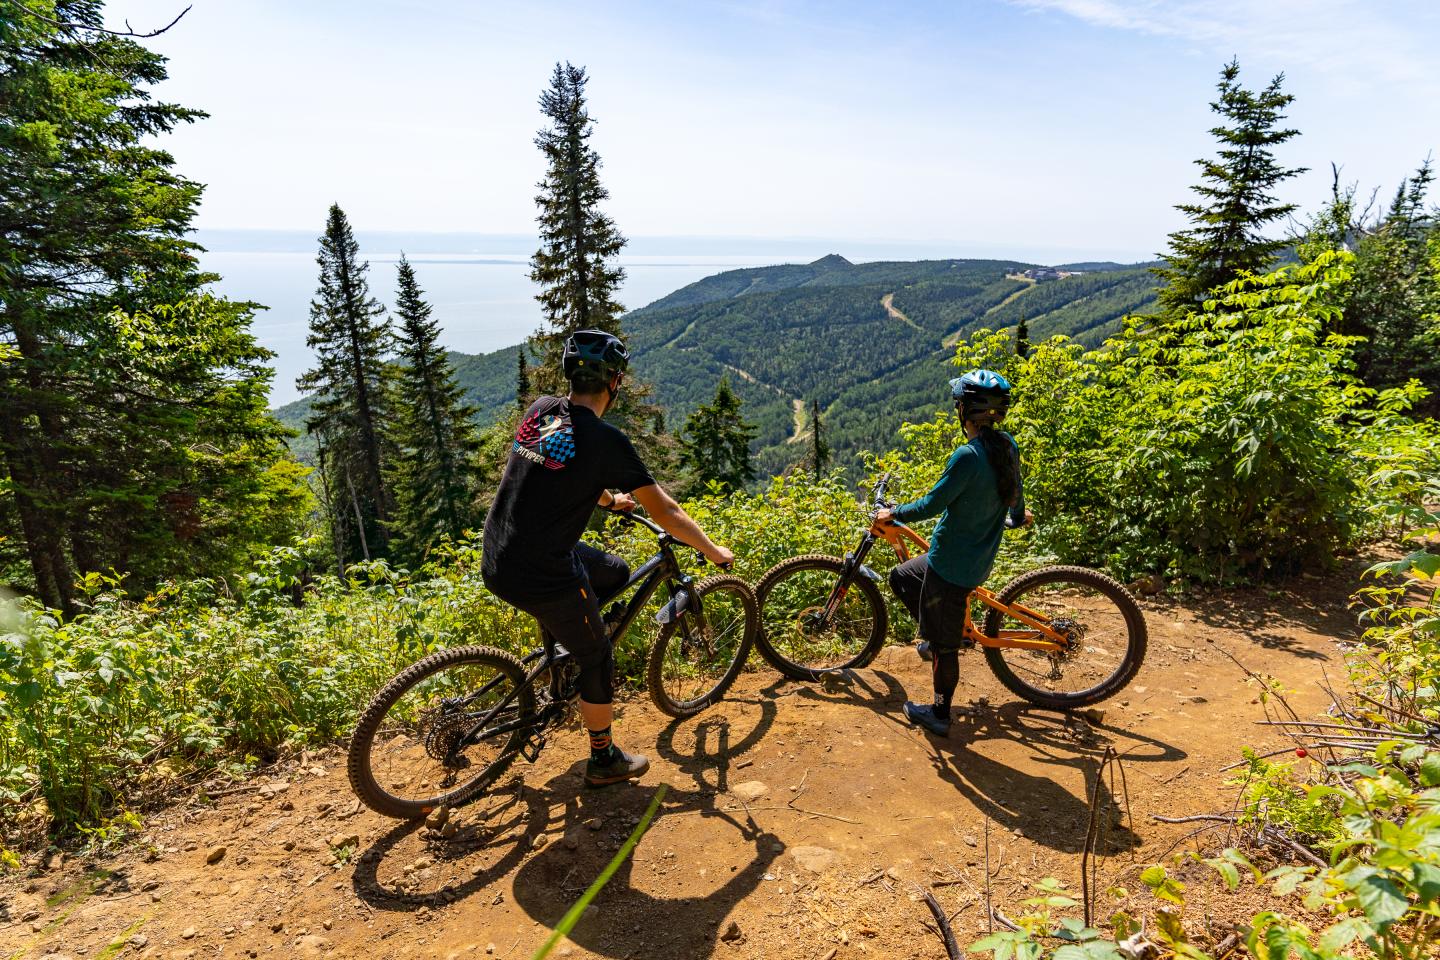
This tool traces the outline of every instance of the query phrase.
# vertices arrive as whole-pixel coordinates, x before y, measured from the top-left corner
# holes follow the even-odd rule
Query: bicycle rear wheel
[[[873,660],[885,642],[888,625],[887,607],[875,583],[858,571],[832,615],[827,619],[822,615],[844,567],[842,559],[821,555],[803,555],[782,561],[765,574],[755,592],[761,609],[761,631],[756,643],[763,657],[786,677],[802,681],[816,681],[824,672],[865,666]]]
[[[1025,574],[1003,587],[997,598],[1008,605],[1019,604],[1047,618],[1050,626],[1071,637],[1073,648],[1062,655],[1012,648],[984,647],[987,664],[1008,690],[1038,705],[1062,709],[1088,706],[1116,694],[1132,680],[1144,660],[1148,638],[1146,622],[1136,600],[1118,581],[1096,571],[1073,566],[1051,566]],[[983,633],[993,638],[1002,630],[1028,630],[1030,626],[991,607],[985,617]]]
[[[403,819],[418,818],[441,806],[455,806],[472,800],[496,780],[514,760],[530,728],[526,727],[481,737],[458,750],[451,749],[499,704],[505,705],[485,723],[488,730],[534,714],[534,693],[517,658],[494,648],[474,646],[438,651],[408,667],[377,693],[361,715],[349,746],[347,769],[352,789],[367,806],[383,815]]]
[[[689,588],[694,596],[685,611],[661,629],[647,662],[647,688],[656,706],[669,716],[680,718],[693,716],[720,699],[733,683],[742,668],[759,627],[758,607],[750,587],[737,577],[721,575],[703,579]]]

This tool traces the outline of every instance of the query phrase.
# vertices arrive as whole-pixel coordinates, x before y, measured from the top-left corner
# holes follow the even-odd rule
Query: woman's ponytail
[[[982,422],[977,424],[980,429],[978,436],[980,443],[986,454],[996,482],[997,493],[1002,503],[1008,507],[1013,507],[1017,502],[1019,486],[1019,466],[1014,447],[1008,436],[995,429],[994,422]]]

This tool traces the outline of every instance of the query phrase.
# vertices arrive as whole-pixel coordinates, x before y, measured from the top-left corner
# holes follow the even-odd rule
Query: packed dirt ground
[[[1003,692],[976,652],[962,658],[961,714],[944,741],[909,727],[898,714],[904,698],[928,699],[928,669],[908,646],[887,647],[873,666],[833,689],[782,682],[756,656],[725,702],[691,721],[668,721],[640,697],[624,704],[616,727],[619,743],[652,757],[652,771],[637,785],[592,792],[581,787],[585,743],[577,728],[557,735],[535,765],[519,762],[497,795],[456,812],[454,836],[387,820],[360,807],[349,790],[339,748],[313,754],[263,773],[219,799],[176,804],[149,817],[140,832],[111,854],[57,855],[0,881],[0,958],[415,957],[528,958],[629,835],[661,782],[671,785],[661,812],[634,852],[555,955],[579,958],[766,958],[944,957],[921,895],[930,889],[949,913],[962,946],[986,931],[986,889],[994,903],[1013,914],[1036,880],[1052,875],[1077,889],[1095,770],[1107,744],[1121,755],[1128,791],[1117,788],[1112,807],[1129,806],[1129,817],[1102,816],[1100,885],[1139,888],[1137,870],[1164,857],[1194,826],[1155,823],[1150,814],[1181,815],[1230,808],[1235,793],[1218,770],[1238,759],[1241,746],[1273,749],[1286,744],[1262,719],[1256,688],[1225,651],[1256,672],[1280,678],[1302,716],[1329,703],[1320,681],[1344,676],[1339,642],[1357,634],[1346,603],[1359,567],[1329,577],[1300,579],[1282,589],[1233,591],[1190,600],[1144,599],[1151,643],[1144,667],[1130,688],[1086,718],[1028,709]],[[1219,929],[1257,904],[1201,881],[1188,915]]]

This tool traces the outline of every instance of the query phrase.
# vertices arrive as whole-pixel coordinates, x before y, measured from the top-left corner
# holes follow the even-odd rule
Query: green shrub
[[[1438,472],[1440,437],[1433,421],[1412,421],[1404,413],[1424,392],[1415,385],[1377,395],[1350,376],[1352,340],[1327,333],[1337,316],[1334,304],[1349,279],[1349,255],[1331,252],[1306,265],[1293,265],[1230,284],[1219,302],[1164,331],[1132,318],[1122,335],[1091,352],[1061,337],[1034,346],[1024,359],[1013,354],[1004,335],[983,332],[958,348],[956,365],[998,368],[1016,383],[1016,405],[1006,423],[1023,450],[1028,497],[1038,517],[1034,546],[1067,562],[1109,567],[1125,577],[1151,571],[1174,577],[1224,581],[1331,566],[1335,555],[1379,528],[1376,505],[1398,499],[1418,502],[1417,477]],[[907,440],[933,446],[928,428],[910,430]]]

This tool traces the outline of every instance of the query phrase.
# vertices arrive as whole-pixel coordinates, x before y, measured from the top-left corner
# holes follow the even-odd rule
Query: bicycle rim
[[[351,750],[351,781],[357,792],[370,807],[390,816],[417,817],[439,806],[453,806],[467,801],[492,782],[512,761],[527,733],[525,728],[504,732],[459,745],[481,721],[489,730],[533,713],[532,689],[525,684],[519,663],[508,654],[483,648],[462,648],[432,655],[405,670],[380,692],[361,718]]]
[[[792,676],[809,678],[829,670],[860,666],[869,662],[883,642],[886,625],[884,603],[873,583],[859,575],[851,582],[844,596],[832,605],[831,601],[843,564],[833,557],[800,557],[777,566],[766,577],[761,589],[762,649],[775,667]]]
[[[660,709],[670,715],[680,717],[692,715],[720,698],[739,673],[757,626],[756,604],[752,592],[744,582],[732,577],[715,577],[700,582],[693,588],[699,600],[663,629],[652,655],[647,677],[652,698]]]
[[[1121,690],[1139,670],[1146,648],[1146,627],[1138,605],[1126,590],[1110,577],[1085,568],[1053,567],[1028,573],[1007,586],[999,596],[1008,606],[1021,605],[1045,617],[1051,627],[1069,638],[1073,648],[1061,655],[1011,648],[985,648],[986,657],[1000,680],[1014,692],[1036,703],[1055,706],[1080,706],[1097,702]],[[1032,628],[1014,616],[991,609],[987,615],[984,633],[994,637],[998,631],[1026,631]]]

